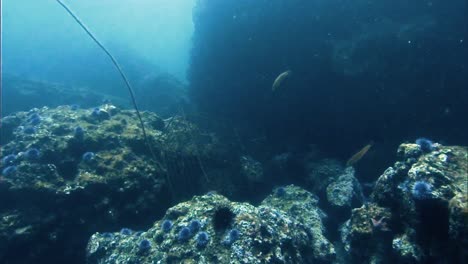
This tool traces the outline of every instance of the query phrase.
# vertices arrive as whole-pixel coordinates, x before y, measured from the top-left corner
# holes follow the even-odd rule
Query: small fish
[[[291,75],[292,71],[290,70],[284,72],[279,75],[278,76],[275,80],[272,86],[272,90],[273,92],[278,89],[278,88],[284,80],[286,78],[290,75]]]
[[[373,144],[373,142],[371,142],[360,150],[360,151],[355,154],[348,160],[346,164],[347,166],[351,166],[353,165],[361,159],[368,151],[372,146]]]

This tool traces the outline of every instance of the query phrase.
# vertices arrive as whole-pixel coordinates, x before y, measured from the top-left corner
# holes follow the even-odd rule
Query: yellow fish
[[[353,165],[361,159],[368,151],[372,146],[373,144],[373,142],[371,142],[360,150],[360,151],[355,154],[347,161],[346,166],[351,166]]]
[[[274,91],[278,89],[278,88],[286,77],[287,77],[292,73],[289,69],[288,71],[286,71],[277,76],[277,77],[274,82],[272,86],[272,91]]]

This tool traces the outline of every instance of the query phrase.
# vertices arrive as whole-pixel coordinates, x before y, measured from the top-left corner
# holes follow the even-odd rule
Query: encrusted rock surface
[[[276,195],[269,195],[261,204],[276,208],[286,212],[298,222],[305,224],[309,235],[312,237],[312,247],[314,259],[327,262],[333,260],[335,257],[335,249],[332,243],[325,237],[326,231],[324,224],[324,220],[326,220],[327,216],[318,206],[318,198],[313,194],[298,187],[290,186],[284,189],[284,194],[282,194],[282,186],[276,190]]]
[[[466,147],[450,146],[444,146],[434,142],[424,148],[417,144],[401,144],[397,153],[400,160],[390,167],[378,178],[369,203],[358,209],[353,210],[351,218],[342,228],[342,240],[353,261],[371,261],[377,263],[388,263],[392,261],[400,263],[460,263],[467,259],[468,209],[467,199],[468,181],[468,152]],[[381,213],[375,214],[370,214],[370,208],[380,208]],[[371,247],[364,246],[368,250],[363,250],[363,243],[375,246]],[[357,244],[353,246],[353,239],[359,236]],[[376,234],[375,230],[381,230]],[[373,243],[364,241],[374,241]]]
[[[350,263],[361,263],[373,259],[385,259],[383,248],[388,247],[390,242],[387,235],[390,230],[388,226],[388,222],[392,217],[389,209],[380,207],[374,204],[369,203],[352,210],[351,218],[342,225],[341,230],[341,237],[345,251],[349,253]]]
[[[152,151],[146,145],[134,111],[119,109],[109,103],[93,109],[80,109],[73,106],[35,109],[2,118],[0,200],[0,262],[25,263],[67,262],[71,260],[81,263],[85,261],[83,251],[87,247],[87,263],[446,263],[464,263],[468,256],[468,195],[468,152],[466,147],[445,146],[425,140],[425,145],[402,144],[397,151],[399,159],[377,179],[370,197],[364,197],[354,168],[343,168],[339,161],[324,159],[306,166],[307,184],[313,193],[292,185],[277,188],[257,206],[244,202],[234,202],[213,191],[201,196],[192,195],[214,189],[226,194],[243,188],[255,193],[257,185],[266,182],[269,171],[263,171],[262,163],[226,147],[212,134],[204,132],[195,125],[178,116],[165,119],[148,112],[142,113]],[[176,199],[185,201],[168,209]],[[128,226],[116,233],[123,226]]]
[[[34,109],[28,112],[19,112],[2,119],[2,174],[0,180],[0,261],[5,260],[29,263],[37,263],[53,260],[55,255],[78,261],[90,235],[99,230],[114,230],[127,223],[134,225],[148,225],[155,217],[159,217],[171,205],[171,196],[180,199],[180,194],[191,196],[206,182],[200,163],[204,165],[204,170],[209,172],[211,164],[216,164],[217,170],[222,170],[227,163],[215,136],[201,131],[194,125],[179,117],[164,120],[152,113],[142,111],[142,116],[153,152],[146,146],[135,112],[131,110],[123,110],[109,104],[91,109],[80,109],[74,106]],[[61,254],[53,254],[58,249]],[[30,249],[24,254],[24,248]]]
[[[344,172],[344,173],[337,177],[336,180],[327,186],[327,199],[330,204],[335,207],[341,209],[346,209],[350,210],[351,208],[358,207],[359,204],[362,203],[362,190],[359,182],[354,175],[355,171],[352,167],[348,167]]]
[[[146,231],[132,235],[95,233],[91,238],[87,248],[88,263],[310,263],[317,261],[330,264],[334,257],[333,245],[323,236],[324,229],[317,204],[317,199],[310,193],[292,185],[285,187],[280,187],[257,207],[244,203],[233,202],[213,192],[202,196],[195,196],[192,200],[177,205],[169,209],[163,219],[154,223],[153,227]],[[199,229],[189,234],[188,238],[181,239],[181,231],[186,227],[191,227],[193,221],[197,221],[201,224]],[[200,248],[198,235],[203,232],[207,233],[210,242]],[[142,253],[140,244],[142,240],[149,240],[151,248]],[[172,227],[168,230],[162,227],[166,221],[171,221]],[[234,239],[230,234],[233,230],[237,230],[239,236]]]

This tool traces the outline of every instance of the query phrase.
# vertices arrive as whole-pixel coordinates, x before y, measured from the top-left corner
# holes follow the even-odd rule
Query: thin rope
[[[194,153],[199,164],[201,170],[207,182],[210,182],[209,178],[205,170],[201,160],[199,150],[197,145],[195,145],[195,153]],[[182,118],[184,119],[187,124],[188,122],[183,106],[180,103],[180,110],[182,114]],[[194,138],[195,138],[191,129],[190,131],[191,137]]]
[[[104,46],[97,39],[78,17],[60,0],[56,0],[81,27],[93,40],[107,55],[111,60],[114,66],[115,66],[126,85],[130,94],[133,105],[139,120],[141,126],[144,139],[147,146],[148,147],[155,162],[157,161],[156,157],[149,141],[143,121],[140,112],[138,108],[133,90],[127,78],[122,69],[116,60]],[[172,195],[173,195],[172,183],[169,176],[165,176],[167,181]]]

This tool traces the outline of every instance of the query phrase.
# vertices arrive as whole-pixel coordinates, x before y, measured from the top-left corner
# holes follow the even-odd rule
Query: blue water
[[[21,76],[25,78],[85,86],[95,89],[110,89],[109,87],[122,86],[121,81],[105,55],[63,9],[55,1],[7,0],[3,3],[3,28],[2,32],[3,42],[3,73]],[[174,75],[183,82],[187,82],[186,72],[188,67],[192,33],[194,29],[192,18],[192,10],[195,0],[178,0],[172,1],[158,0],[118,1],[107,0],[99,1],[85,0],[83,1],[65,1],[87,25],[100,41],[108,47],[126,70],[135,74],[134,82],[145,75],[155,75],[162,72]]]
[[[258,203],[279,186],[295,184],[316,194],[320,201],[319,207],[326,207],[326,183],[342,171],[348,158],[368,144],[373,145],[360,160],[353,164],[356,180],[360,185],[358,207],[368,200],[378,177],[398,160],[396,151],[401,143],[417,142],[426,154],[442,146],[468,146],[468,4],[466,0],[353,0],[62,0],[117,61],[135,93],[136,103],[141,111],[152,111],[162,118],[150,124],[153,135],[162,136],[173,122],[191,122],[201,129],[201,137],[184,134],[187,141],[197,138],[202,146],[201,157],[178,152],[170,153],[157,162],[180,178],[175,184],[180,200],[211,191],[217,191],[233,200]],[[8,145],[0,179],[1,214],[15,207],[18,195],[1,179],[21,175],[30,164],[42,166],[43,155],[52,155],[64,171],[78,172],[79,157],[89,161],[107,151],[108,146],[87,145],[78,151],[65,160],[36,142],[31,146],[15,138],[16,133],[32,140],[38,132],[50,132],[47,142],[74,131],[80,140],[113,117],[114,107],[131,111],[135,109],[127,86],[112,61],[56,0],[2,0],[2,117],[13,115],[0,143]],[[138,203],[98,196],[99,204],[89,204],[73,201],[87,215],[89,208],[109,206],[112,215],[98,223],[73,222],[63,224],[54,222],[33,240],[12,245],[13,250],[5,253],[0,242],[0,263],[25,263],[35,260],[83,262],[87,237],[96,232],[113,232],[124,225],[145,230],[157,219],[142,219],[138,213],[127,209],[133,206],[158,217],[177,202],[167,195],[153,212],[143,198],[157,199],[161,190],[146,189],[139,194],[144,183],[129,193]],[[80,115],[86,127],[53,130],[58,136],[48,130],[53,118],[45,106],[52,109],[62,106],[70,116]],[[412,189],[405,180],[399,178],[398,192],[412,190],[420,200],[431,200],[433,191],[442,186],[437,182],[425,182]],[[347,212],[325,211],[331,221],[325,223],[333,242],[340,240],[338,227],[352,214],[350,207]],[[429,238],[422,251],[430,252],[439,245],[431,246],[432,226],[442,222],[448,224],[445,201],[436,207],[442,212],[435,222],[429,221]],[[126,156],[130,160],[150,157],[146,145],[133,146],[137,151]],[[427,260],[443,260],[443,253],[452,252],[441,245],[442,250]],[[68,219],[70,210],[58,208],[58,219]],[[379,219],[372,218],[373,227],[388,228]],[[404,225],[394,219],[394,233],[400,232]],[[18,254],[24,245],[33,247],[30,254]],[[164,177],[158,174],[158,186],[165,190]],[[434,237],[448,240],[445,232],[439,230]],[[123,130],[127,123],[124,117],[115,127]],[[58,255],[50,256],[57,244],[63,247]],[[286,76],[279,85],[273,84],[282,73]],[[74,174],[64,176],[65,181],[76,179]],[[443,154],[448,163],[453,156]],[[96,225],[110,228],[96,230]],[[69,170],[67,163],[76,166]]]

